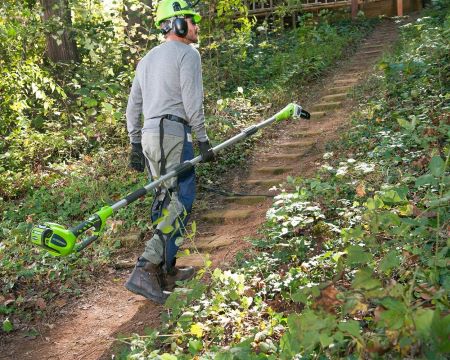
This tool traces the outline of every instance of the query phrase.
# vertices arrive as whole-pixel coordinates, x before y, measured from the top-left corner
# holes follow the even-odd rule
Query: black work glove
[[[133,169],[139,172],[144,172],[145,166],[145,158],[143,152],[141,143],[131,143],[132,148],[131,151],[129,159],[129,166]]]
[[[202,161],[205,162],[209,162],[215,160],[215,156],[211,146],[209,142],[209,140],[207,140],[203,142],[199,141],[198,143],[200,151],[200,153],[202,157]]]

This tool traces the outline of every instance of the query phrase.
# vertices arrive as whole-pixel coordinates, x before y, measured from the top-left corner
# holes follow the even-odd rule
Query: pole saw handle
[[[79,252],[90,244],[98,238],[100,234],[100,232],[104,226],[100,217],[96,213],[87,220],[81,223],[70,230],[75,236],[77,238],[90,229],[93,229],[93,235],[81,240],[82,241],[76,244],[75,251]]]
[[[113,210],[110,206],[106,206],[101,209],[90,217],[85,221],[70,229],[70,230],[74,235],[77,238],[87,231],[91,229],[93,234],[85,239],[81,239],[81,242],[76,244],[76,251],[79,252],[85,248],[97,239],[100,235],[104,228],[106,223],[106,219],[112,215]]]

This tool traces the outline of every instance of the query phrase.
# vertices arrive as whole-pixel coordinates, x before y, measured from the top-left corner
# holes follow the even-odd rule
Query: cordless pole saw
[[[112,205],[103,207],[91,216],[85,221],[74,227],[69,228],[53,223],[48,222],[41,225],[34,226],[31,232],[31,242],[45,249],[55,256],[66,256],[74,252],[80,252],[97,239],[98,239],[105,227],[106,220],[119,210],[144,196],[150,191],[158,187],[170,178],[177,176],[191,169],[203,159],[200,155],[190,160],[182,163],[178,165],[171,171],[130,194]],[[240,133],[211,149],[215,154],[247,137],[251,136],[261,129],[269,125],[274,122],[278,122],[290,118],[299,118],[310,119],[310,114],[297,104],[291,103],[272,117],[257,124],[247,128]],[[92,232],[90,236],[86,234],[88,231]]]

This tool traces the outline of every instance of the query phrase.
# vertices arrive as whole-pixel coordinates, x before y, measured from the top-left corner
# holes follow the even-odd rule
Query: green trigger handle
[[[76,251],[78,252],[84,249],[98,238],[105,227],[106,221],[113,213],[113,208],[109,206],[105,206],[86,220],[73,228],[69,229],[75,236],[77,238],[89,229],[93,229],[92,235],[83,240],[78,244],[76,246]]]

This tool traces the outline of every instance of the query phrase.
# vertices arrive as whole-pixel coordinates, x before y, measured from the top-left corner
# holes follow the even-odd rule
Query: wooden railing
[[[289,13],[308,9],[309,10],[324,8],[328,8],[347,7],[351,6],[351,0],[306,0],[292,1],[287,3],[281,0],[248,0],[247,3],[248,10],[248,14],[254,16],[263,16],[271,14],[275,11],[282,5],[286,6]]]

